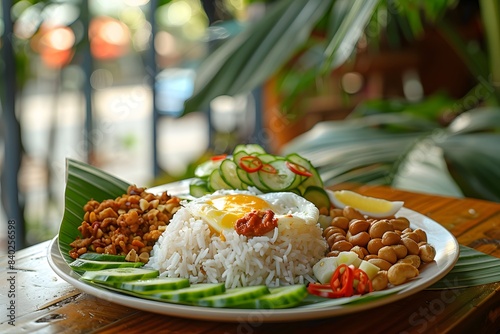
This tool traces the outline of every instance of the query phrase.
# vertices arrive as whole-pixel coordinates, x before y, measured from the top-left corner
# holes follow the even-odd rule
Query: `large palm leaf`
[[[318,77],[328,74],[333,69],[341,65],[352,55],[365,28],[370,22],[376,24],[378,13],[382,11],[398,19],[391,20],[397,23],[397,29],[402,30],[408,36],[420,33],[423,29],[423,21],[437,21],[455,1],[451,0],[386,1],[374,0],[280,0],[272,2],[266,14],[259,20],[248,24],[242,32],[224,42],[204,59],[197,70],[193,95],[186,102],[183,114],[205,108],[213,98],[222,95],[233,95],[249,92],[277,73],[294,58],[301,69],[300,79],[293,83],[288,82],[284,98],[286,102],[315,83]],[[311,38],[312,33],[319,31],[324,33],[325,39]],[[377,38],[372,29],[372,33],[367,37]],[[303,61],[297,59],[308,59]]]
[[[293,140],[284,147],[284,153],[297,152],[307,157],[317,166],[325,184],[330,185],[345,182],[354,182],[391,185],[400,188],[454,196],[465,196],[500,201],[500,171],[498,167],[500,163],[500,109],[484,108],[472,110],[459,116],[447,128],[443,128],[436,123],[420,119],[410,114],[404,113],[379,114],[346,120],[321,123],[311,130]]]
[[[350,1],[322,0],[282,0],[275,3],[264,17],[257,22],[251,24],[241,33],[221,45],[203,61],[197,71],[193,96],[186,101],[184,114],[206,107],[213,98],[222,95],[233,95],[249,92],[274,74],[306,44],[314,28],[327,21],[329,42],[324,45],[325,52],[316,65],[324,70],[331,70],[332,66],[337,66],[347,59],[352,52],[378,2],[359,0]]]

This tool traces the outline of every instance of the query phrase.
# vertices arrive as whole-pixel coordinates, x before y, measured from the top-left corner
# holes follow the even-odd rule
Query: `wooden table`
[[[49,267],[46,256],[49,242],[44,242],[15,253],[15,273],[9,276],[8,257],[4,255],[1,260],[1,284],[2,307],[0,333],[117,333],[145,333],[150,332],[173,333],[301,333],[305,332],[320,333],[446,333],[494,333],[500,329],[500,282],[461,289],[432,291],[426,290],[406,298],[378,308],[338,317],[311,321],[280,323],[263,323],[257,319],[252,322],[223,323],[185,319],[145,312],[112,303],[79,291],[56,275]],[[500,204],[471,199],[459,199],[419,194],[382,187],[361,186],[354,189],[364,194],[388,199],[405,201],[405,206],[421,213],[440,223],[454,235],[461,244],[500,258]],[[9,325],[9,302],[15,302],[15,326]],[[12,275],[15,279],[14,299],[8,296]]]

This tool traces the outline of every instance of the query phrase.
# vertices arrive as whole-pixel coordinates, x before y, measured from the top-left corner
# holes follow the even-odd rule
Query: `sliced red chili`
[[[262,162],[258,157],[254,156],[245,156],[240,158],[239,165],[242,169],[249,173],[257,172],[259,170],[263,167],[263,163]]]
[[[310,294],[313,294],[321,297],[330,298],[335,298],[334,294],[329,284],[321,284],[313,283],[308,285],[307,289]]]
[[[353,295],[353,279],[354,281],[353,272],[353,268],[344,264],[340,264],[336,269],[332,276],[330,283],[334,298],[343,297],[349,297]]]
[[[333,274],[329,284],[309,284],[307,288],[309,293],[319,296],[329,298],[351,297],[355,294],[361,295],[366,293],[373,292],[372,282],[364,271],[351,265],[342,264],[338,266]],[[356,287],[353,286],[356,282]]]
[[[277,174],[277,170],[271,165],[266,163],[262,165],[261,171],[271,174]]]
[[[312,174],[308,169],[301,165],[288,161],[285,162],[286,166],[294,173],[298,175],[309,177],[313,175]]]
[[[353,273],[353,279],[358,281],[356,289],[356,293],[359,294],[363,294],[368,293],[373,291],[372,283],[368,276],[362,269],[356,268]]]
[[[216,161],[224,160],[227,156],[227,154],[222,154],[220,155],[216,155],[211,157],[211,160],[215,162]]]

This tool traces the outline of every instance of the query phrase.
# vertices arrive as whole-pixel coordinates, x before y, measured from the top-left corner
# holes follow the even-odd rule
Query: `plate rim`
[[[227,322],[286,322],[312,320],[343,315],[357,312],[388,304],[407,297],[425,289],[444,277],[455,265],[459,257],[459,244],[455,237],[440,224],[428,217],[413,210],[404,207],[399,210],[398,215],[417,215],[421,219],[432,224],[434,229],[440,230],[440,239],[446,234],[447,254],[452,256],[445,261],[443,268],[438,268],[436,274],[419,284],[417,280],[407,283],[406,287],[395,293],[375,300],[357,304],[318,307],[300,307],[284,309],[263,310],[221,308],[214,308],[197,306],[183,305],[140,298],[123,294],[91,285],[79,280],[79,275],[74,272],[65,261],[59,247],[58,236],[54,237],[49,244],[47,251],[47,258],[51,269],[64,280],[82,291],[99,298],[125,306],[154,313],[191,319]]]

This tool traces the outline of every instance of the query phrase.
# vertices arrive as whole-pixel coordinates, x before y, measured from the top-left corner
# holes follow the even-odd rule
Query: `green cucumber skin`
[[[142,294],[150,294],[157,293],[185,288],[190,286],[189,279],[185,278],[176,278],[158,277],[152,279],[132,281],[126,282],[121,283],[120,289]]]
[[[329,209],[331,205],[330,199],[327,193],[324,189],[324,188],[317,186],[310,186],[303,192],[303,197],[314,204],[319,208],[325,207]]]
[[[114,268],[110,269],[93,271],[87,271],[82,275],[81,279],[109,285],[117,286],[121,285],[122,282],[129,281],[139,280],[143,279],[154,278],[159,276],[159,270],[140,268]]]
[[[224,189],[247,189],[250,185],[265,193],[272,192],[290,191],[303,196],[309,186],[323,187],[323,182],[318,172],[309,160],[296,153],[289,154],[284,157],[267,153],[264,148],[257,144],[240,144],[235,147],[232,155],[216,164],[207,162],[200,165],[199,169],[204,170],[206,175],[208,169],[212,172],[206,177],[208,183],[207,187],[209,192]],[[263,163],[272,164],[279,172],[271,175],[261,170],[251,173],[247,172],[238,165],[241,158],[248,155],[258,157]],[[313,175],[307,176],[296,174],[287,167],[281,166],[287,161],[300,165],[309,170]],[[206,192],[194,187],[189,193],[195,197],[199,197]],[[322,200],[318,203],[326,203],[326,201]]]
[[[96,261],[106,261],[125,262],[126,260],[126,256],[124,255],[103,254],[99,253],[92,252],[88,252],[79,256],[79,259],[91,260]]]
[[[153,294],[149,296],[159,300],[163,300],[175,302],[188,303],[192,303],[202,298],[211,296],[221,294],[225,292],[225,283],[201,283],[184,288],[165,292]]]
[[[225,189],[232,189],[230,185],[229,185],[223,180],[219,169],[215,169],[210,175],[208,181],[208,186],[209,190],[213,191]]]
[[[201,197],[207,194],[211,193],[208,187],[207,181],[201,180],[202,179],[197,179],[189,185],[189,192],[192,196],[197,197]]]
[[[141,262],[109,261],[87,260],[85,259],[77,259],[72,262],[69,265],[73,270],[78,271],[92,271],[109,269],[118,268],[138,268],[144,266],[144,263]]]
[[[235,162],[231,159],[225,159],[221,164],[219,169],[222,180],[227,184],[234,189],[246,189],[247,185],[242,182],[239,177],[237,173],[238,168]]]
[[[268,288],[263,285],[259,286],[253,286],[237,288],[229,289],[224,293],[222,294],[204,298],[198,300],[197,303],[200,306],[221,308],[234,307],[240,304],[245,303],[249,301],[270,293]]]
[[[237,153],[238,152],[243,151],[247,152],[251,154],[265,154],[266,152],[264,148],[261,145],[257,144],[238,144],[233,150],[233,154]]]
[[[300,181],[299,176],[291,171],[285,166],[286,160],[278,158],[268,163],[275,168],[278,174],[271,174],[264,172],[261,170],[258,171],[258,175],[261,181],[264,186],[272,191],[285,191],[291,189],[295,186],[296,188],[300,183],[296,180]]]
[[[265,295],[250,301],[251,302],[244,304],[242,308],[261,309],[276,309],[291,308],[299,305],[302,300],[308,295],[307,289],[305,285],[294,285],[290,286],[286,286],[275,288],[270,288],[270,294]]]

